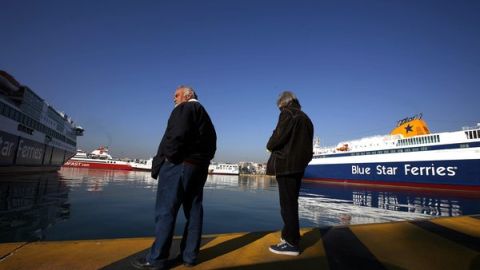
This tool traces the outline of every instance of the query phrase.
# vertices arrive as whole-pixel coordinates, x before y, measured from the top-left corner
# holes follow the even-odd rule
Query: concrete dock
[[[278,255],[268,252],[268,246],[277,243],[280,237],[280,232],[236,233],[204,236],[198,263],[193,269],[342,269],[480,269],[480,215],[476,215],[413,221],[395,222],[389,223],[302,229],[301,255],[296,257]],[[134,269],[129,263],[131,259],[143,255],[152,243],[153,238],[131,238],[123,239],[67,241],[20,243],[8,243],[0,244],[0,269]],[[171,252],[172,259],[178,254],[179,238],[176,237]],[[186,269],[183,265],[172,260],[172,269]]]

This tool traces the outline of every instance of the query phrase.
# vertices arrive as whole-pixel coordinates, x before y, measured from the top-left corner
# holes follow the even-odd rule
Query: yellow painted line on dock
[[[390,269],[459,269],[470,269],[472,261],[478,257],[479,253],[427,231],[407,222],[402,222],[398,223],[392,223],[352,226],[350,228],[354,233],[382,264]]]
[[[143,250],[151,245],[153,239],[141,238],[130,239],[96,240],[72,241],[36,242],[28,244],[17,250],[9,256],[3,259],[0,263],[0,269],[71,269],[98,269],[130,255]]]
[[[201,263],[196,266],[195,269],[212,269],[231,268],[246,269],[250,268],[273,269],[285,269],[290,266],[294,269],[325,269],[328,268],[321,240],[320,231],[314,229],[302,230],[302,253],[299,257],[284,256],[271,253],[268,249],[269,245],[277,244],[280,240],[280,232],[268,233],[250,233],[231,237],[230,235],[220,236],[210,242],[201,249],[199,260]],[[239,248],[235,246],[241,243],[246,244]],[[211,249],[219,249],[214,251]]]
[[[277,255],[269,252],[268,247],[279,242],[280,232],[265,232],[237,233],[214,235],[204,235],[197,265],[193,269],[324,269],[349,269],[362,267],[369,269],[480,269],[480,219],[471,217],[435,218],[429,221],[399,222],[376,224],[342,226],[318,229],[301,229],[302,239],[300,245],[302,253],[297,257]],[[0,270],[13,269],[101,269],[105,270],[122,269],[134,269],[130,265],[131,259],[144,255],[152,243],[153,238],[130,238],[124,239],[21,243],[12,243],[0,244]],[[179,237],[175,237],[170,257],[175,257],[178,253]],[[186,269],[183,265],[176,263],[171,269]]]
[[[462,217],[458,217],[450,219],[451,218],[444,218],[432,219],[431,222],[454,230],[463,232],[464,233],[475,237],[479,237],[480,239],[480,219],[473,218],[468,216],[464,216]]]

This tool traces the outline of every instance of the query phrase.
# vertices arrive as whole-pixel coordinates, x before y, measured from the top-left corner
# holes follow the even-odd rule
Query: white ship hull
[[[431,187],[451,189],[472,190],[480,190],[480,126],[460,131],[439,133],[412,137],[407,139],[398,137],[387,136],[349,142],[343,145],[353,145],[352,149],[339,151],[338,148],[316,148],[314,157],[307,167],[304,177],[307,179],[330,182],[389,185]]]

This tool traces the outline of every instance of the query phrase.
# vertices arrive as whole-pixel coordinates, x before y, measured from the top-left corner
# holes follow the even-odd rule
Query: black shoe
[[[289,243],[282,239],[281,238],[281,242],[276,245],[273,245],[269,247],[269,250],[273,253],[280,254],[284,255],[297,256],[300,254],[300,250],[299,250],[298,246],[294,246],[289,244]]]
[[[147,261],[146,258],[137,258],[131,261],[131,265],[138,269],[159,270],[162,270],[167,268],[155,265],[154,265]]]

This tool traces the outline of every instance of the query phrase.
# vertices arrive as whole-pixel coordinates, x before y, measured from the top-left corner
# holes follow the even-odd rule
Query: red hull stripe
[[[480,191],[480,186],[455,185],[443,184],[418,183],[407,182],[403,183],[397,182],[375,181],[360,180],[340,179],[320,178],[322,179],[312,178],[304,178],[304,180],[312,181],[316,181],[330,183],[340,183],[359,184],[363,185],[384,186],[393,186],[406,187],[429,188],[452,190],[476,191]]]
[[[132,168],[130,165],[126,164],[103,163],[77,162],[79,161],[70,162],[72,161],[68,161],[62,166],[67,167],[76,167],[85,168],[102,169],[106,169],[127,170],[132,170]]]

